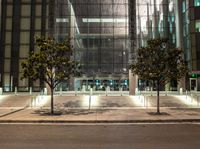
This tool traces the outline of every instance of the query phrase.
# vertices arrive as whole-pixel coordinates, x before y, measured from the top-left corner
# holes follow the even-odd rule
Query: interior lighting
[[[100,22],[105,23],[123,23],[128,22],[128,19],[124,18],[84,18],[81,20],[85,23],[102,23]]]

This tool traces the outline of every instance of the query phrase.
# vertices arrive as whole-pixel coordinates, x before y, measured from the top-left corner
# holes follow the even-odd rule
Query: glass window
[[[21,32],[20,37],[20,43],[23,44],[29,44],[30,37],[30,33],[28,32]]]
[[[6,30],[11,30],[12,28],[12,19],[10,18],[6,18]]]
[[[116,51],[114,54],[114,63],[122,63],[122,51]]]
[[[113,64],[109,63],[110,64],[101,64],[101,72],[112,73],[113,71]]]
[[[30,30],[30,19],[28,18],[21,18],[21,22],[20,26],[21,30]]]
[[[114,0],[114,4],[115,3],[123,4],[128,3],[128,0]],[[113,0],[109,0],[111,1]]]
[[[80,61],[83,69],[86,73],[91,71],[98,70],[102,72],[111,73],[114,71],[119,73],[121,70],[123,65],[119,67],[113,68],[114,64],[119,65],[128,62],[122,51],[126,49],[126,41],[128,41],[128,17],[127,19],[128,13],[128,4],[126,4],[129,0],[97,0],[79,0],[71,0],[72,7],[74,11],[71,12],[71,16],[69,20],[71,28],[71,35],[74,40],[75,56],[76,60]],[[120,39],[118,45],[115,45],[115,39]],[[63,28],[65,24],[60,24],[56,27]],[[60,13],[56,18],[61,18]],[[60,28],[56,30],[60,33]],[[57,20],[58,23],[63,21]]]
[[[113,14],[113,5],[103,5],[102,3],[101,8],[101,15],[104,16],[112,16]]]
[[[123,69],[123,65],[121,64],[115,64],[114,67],[114,72],[117,73],[121,73]]]
[[[42,10],[41,6],[42,5],[36,5],[36,16],[41,16],[41,8]]]
[[[98,55],[97,57],[98,53],[97,51],[89,51],[88,54],[90,64],[95,64],[96,63],[97,65],[98,61]]]
[[[22,3],[30,3],[30,0],[21,0]]]
[[[108,64],[112,64],[113,62],[113,56],[112,49],[102,49],[101,54],[101,63]]]
[[[13,10],[13,6],[11,5],[7,5],[7,16],[10,16],[8,17],[12,16]]]
[[[184,0],[182,3],[182,12],[185,12],[186,10],[186,2]]]
[[[91,9],[93,8],[89,5],[76,5],[75,10],[75,14],[78,16],[87,16],[88,15],[88,7],[91,7],[89,9]],[[98,9],[98,8],[97,7],[97,9]],[[91,11],[92,11],[93,10],[91,10]]]
[[[5,43],[7,44],[11,44],[11,32],[6,32],[6,39]]]
[[[10,59],[5,59],[4,68],[4,72],[10,72]]]
[[[101,0],[101,3],[104,4],[112,4],[112,0]],[[116,1],[117,0],[115,0],[115,1]]]
[[[200,32],[200,20],[198,20],[195,22],[195,26],[196,32]]]
[[[6,91],[10,91],[10,74],[9,73],[5,73],[4,76],[3,81],[4,79],[4,90]]]
[[[102,14],[101,10],[101,6],[96,4],[97,5],[89,5],[88,8],[88,12],[89,16],[101,16],[101,12]]]
[[[113,6],[114,12],[114,16],[125,16],[129,15],[127,14],[128,10],[125,8],[129,8],[125,6],[127,5],[120,5],[114,4],[114,8]]]
[[[29,46],[27,45],[22,45],[20,46],[20,50],[19,54],[20,58],[27,58],[29,55]]]
[[[29,5],[22,5],[21,8],[21,16],[30,16],[31,12],[31,6]]]
[[[200,6],[200,0],[194,0],[194,5],[196,6]]]
[[[36,30],[40,30],[41,28],[41,18],[36,18],[35,21],[35,28]]]
[[[11,46],[10,45],[6,45],[5,48],[5,58],[10,58],[11,56]]]

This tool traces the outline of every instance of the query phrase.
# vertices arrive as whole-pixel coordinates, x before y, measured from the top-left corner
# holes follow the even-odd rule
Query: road
[[[63,124],[0,124],[0,149],[199,149],[200,143],[200,124],[108,124],[99,124],[83,125],[85,124],[75,125],[71,124],[67,125]]]

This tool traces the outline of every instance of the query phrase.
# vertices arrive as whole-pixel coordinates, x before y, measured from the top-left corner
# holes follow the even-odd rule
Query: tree
[[[182,53],[183,53],[180,49],[176,48],[170,48],[170,45],[167,39],[160,38],[156,39],[152,39],[147,42],[147,46],[146,47],[142,47],[137,50],[136,58],[129,67],[134,75],[138,75],[138,78],[142,80],[151,81],[155,82],[156,86],[157,94],[157,114],[160,114],[160,110],[159,101],[160,103],[159,96],[160,86],[165,84],[171,81],[171,80],[175,80],[179,81],[182,77],[186,75],[188,71],[187,66],[183,58]]]
[[[69,40],[68,40],[61,42],[56,42],[53,38],[36,37],[36,44],[39,48],[39,52],[31,52],[30,55],[27,60],[26,60],[21,63],[23,75],[22,78],[29,78],[29,79],[34,81],[38,79],[42,80],[43,81],[49,86],[51,94],[51,114],[54,114],[54,100],[53,93],[56,86],[64,80],[67,80],[78,71],[80,67],[79,68],[78,63],[73,60],[72,59],[72,47]]]

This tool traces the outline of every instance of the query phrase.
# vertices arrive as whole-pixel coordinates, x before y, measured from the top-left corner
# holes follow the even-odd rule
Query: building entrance
[[[123,80],[117,79],[107,79],[103,78],[93,79],[87,78],[89,79],[75,79],[75,90],[80,91],[89,91],[92,87],[93,91],[107,91],[105,90],[114,91],[128,91],[129,89],[128,87],[129,83],[128,79],[121,79]]]
[[[190,78],[190,91],[196,91],[197,89],[197,78]]]

